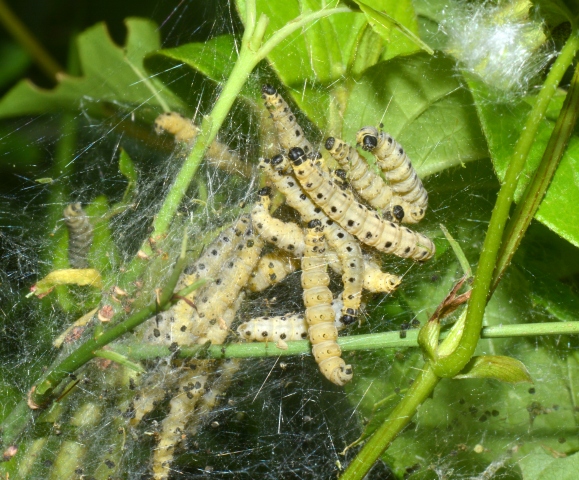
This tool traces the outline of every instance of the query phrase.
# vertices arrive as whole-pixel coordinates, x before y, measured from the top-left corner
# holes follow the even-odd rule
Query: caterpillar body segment
[[[416,223],[424,217],[428,203],[428,194],[404,150],[390,135],[370,126],[359,130],[356,138],[357,142],[364,150],[371,151],[389,184],[393,192],[411,205],[410,210],[403,215],[410,218],[405,220],[411,223]]]
[[[296,271],[299,267],[299,262],[295,257],[291,256],[286,252],[275,252],[265,254],[260,258],[256,267],[249,280],[247,288],[252,292],[260,292],[284,280],[287,276]]]
[[[271,190],[269,187],[265,187],[258,191],[258,200],[252,209],[251,216],[254,227],[263,239],[283,250],[294,253],[298,256],[302,256],[305,246],[303,240],[303,234],[302,230],[297,224],[289,222],[284,222],[271,216],[269,210],[271,202],[270,198]]]
[[[273,86],[266,84],[262,88],[262,97],[273,121],[277,134],[279,142],[283,150],[287,150],[292,147],[298,146],[304,150],[308,155],[312,155],[314,151],[312,144],[307,139],[304,134],[303,130],[297,122],[294,115],[286,102]]]
[[[334,159],[346,170],[351,185],[359,196],[376,209],[383,210],[385,219],[405,223],[416,223],[416,217],[405,213],[416,210],[416,208],[404,199],[393,193],[393,189],[376,173],[372,170],[364,158],[352,147],[342,140],[334,137],[329,137],[326,141],[325,146]]]
[[[365,257],[364,272],[364,289],[374,293],[391,293],[399,286],[402,280],[399,276],[382,271],[379,265],[373,260]]]
[[[88,218],[82,208],[80,203],[71,203],[64,209],[63,214],[69,235],[68,251],[69,263],[71,268],[79,269],[88,268],[88,255],[93,239],[93,228]]]
[[[340,225],[348,232],[354,235],[363,243],[386,253],[391,253],[403,258],[411,258],[422,262],[434,256],[435,247],[432,241],[424,235],[414,232],[407,228],[383,219],[375,212],[356,201],[352,195],[343,191],[333,182],[308,159],[300,148],[292,148],[289,154],[296,177],[315,203],[320,206],[329,217]]]
[[[306,247],[302,261],[302,285],[304,289],[304,299],[307,305],[305,316],[308,327],[308,334],[312,347],[312,352],[321,372],[333,383],[342,386],[352,379],[353,373],[350,365],[346,365],[341,356],[341,350],[337,343],[337,329],[334,324],[335,314],[331,304],[331,293],[328,288],[329,280],[326,267],[323,229],[319,220],[312,220],[308,224],[305,235],[305,241]]]

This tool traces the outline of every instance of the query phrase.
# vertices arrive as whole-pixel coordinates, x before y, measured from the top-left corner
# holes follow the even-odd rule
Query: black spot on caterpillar
[[[313,148],[311,144],[305,136],[303,130],[297,122],[295,116],[290,109],[288,105],[273,86],[265,84],[262,88],[262,98],[264,99],[266,107],[270,113],[277,133],[279,142],[284,151],[292,147],[297,146],[301,148],[308,154],[312,154]]]
[[[388,134],[377,130],[375,127],[365,127],[357,132],[357,144],[362,146],[364,150],[371,151],[375,157],[377,162],[394,193],[410,204],[410,208],[405,207],[405,220],[409,223],[416,223],[424,217],[428,203],[428,194],[403,148]]]
[[[353,374],[351,365],[346,365],[341,356],[341,350],[337,343],[337,329],[334,324],[335,314],[332,308],[332,294],[328,287],[330,279],[327,273],[325,255],[325,240],[320,220],[315,219],[309,222],[305,234],[305,251],[302,260],[302,282],[304,303],[306,307],[305,317],[308,325],[308,336],[312,345],[312,352],[321,372],[333,383],[341,386],[351,380]]]
[[[93,238],[93,228],[88,218],[82,208],[80,203],[71,203],[64,209],[63,214],[69,235],[68,250],[69,263],[72,268],[79,269],[88,268],[89,264],[87,258]]]
[[[348,232],[354,235],[363,243],[386,253],[392,253],[403,258],[410,258],[421,261],[427,260],[434,255],[435,247],[431,240],[424,235],[414,232],[409,229],[384,220],[377,213],[358,203],[352,195],[343,191],[331,181],[329,177],[316,167],[311,160],[307,159],[302,149],[298,148],[292,148],[289,153],[295,175],[304,189],[316,204],[321,207],[330,218],[338,223]]]
[[[404,213],[416,210],[413,206],[405,200],[394,193],[391,187],[376,173],[371,169],[365,159],[352,147],[339,138],[329,137],[326,141],[325,146],[334,159],[347,171],[347,177],[358,195],[376,209],[384,210],[384,215],[386,219],[408,223],[416,223],[416,217]]]

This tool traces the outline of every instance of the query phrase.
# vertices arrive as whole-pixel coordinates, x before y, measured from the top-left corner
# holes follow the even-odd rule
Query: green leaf
[[[546,452],[544,448],[539,447],[523,457],[518,463],[523,473],[524,480],[576,480],[579,469],[579,454],[576,453],[564,458],[558,458]]]
[[[78,36],[78,49],[83,77],[72,77],[64,74],[59,77],[59,83],[54,90],[41,89],[27,80],[19,83],[0,101],[0,117],[6,117],[35,114],[58,111],[88,110],[102,114],[103,102],[114,103],[117,107],[122,104],[127,111],[137,109],[146,105],[166,109],[177,109],[182,106],[180,101],[162,84],[156,78],[148,78],[142,62],[145,55],[160,48],[159,32],[155,24],[147,19],[129,18],[126,22],[128,34],[124,47],[117,46],[110,37],[104,23],[100,23],[88,29]]]
[[[469,84],[473,92],[475,103],[490,149],[492,161],[499,179],[503,179],[517,140],[522,130],[526,118],[531,108],[524,100],[513,100],[506,103],[497,103],[496,99],[491,102],[491,94],[482,83],[470,79]],[[579,211],[568,206],[579,204],[579,189],[577,189],[577,178],[579,174],[579,138],[573,135],[535,218],[559,235],[579,247]],[[524,169],[520,177],[514,200],[518,201],[529,181],[530,175],[538,166],[554,126],[554,122],[545,119],[541,124]]]
[[[487,355],[481,356],[473,357],[460,374],[454,377],[455,379],[478,378],[491,378],[505,382],[510,383],[528,382],[532,383],[532,380],[527,369],[523,363],[516,359],[508,356]]]
[[[488,153],[475,110],[472,106],[472,97],[456,74],[454,61],[446,57],[433,57],[422,53],[413,56],[393,59],[370,68],[353,87],[344,118],[344,138],[351,142],[355,137],[355,133],[362,125],[377,125],[383,121],[384,127],[407,151],[418,173],[422,177],[471,161],[487,157]]]
[[[423,350],[429,360],[434,361],[436,358],[436,352],[438,347],[438,343],[440,332],[440,322],[436,320],[434,321],[428,321],[421,329],[418,336],[418,341],[419,345]]]
[[[267,58],[272,68],[289,91],[299,108],[322,130],[327,129],[331,105],[334,100],[330,87],[339,88],[344,79],[360,73],[378,61],[383,49],[383,40],[369,27],[364,13],[352,12],[336,14],[320,20],[291,35],[269,54]],[[329,8],[326,2],[318,0],[272,2],[265,0],[257,0],[257,15],[265,14],[270,19],[265,35],[266,39],[282,27],[303,13]],[[236,1],[241,19],[245,18],[245,0]]]
[[[373,29],[388,43],[386,50],[382,57],[385,60],[401,55],[408,55],[423,50],[430,54],[435,52],[425,43],[418,37],[418,25],[412,2],[408,1],[395,1],[369,2],[366,0],[358,0],[356,2],[364,13]]]
[[[18,79],[28,67],[31,63],[31,59],[23,48],[19,45],[12,43],[5,42],[0,45],[0,58],[2,58],[2,69],[0,69],[0,88],[5,88],[12,82]]]

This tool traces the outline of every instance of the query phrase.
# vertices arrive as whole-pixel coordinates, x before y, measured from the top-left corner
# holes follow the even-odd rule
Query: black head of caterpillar
[[[70,266],[77,269],[88,268],[88,262],[87,258],[93,239],[93,228],[88,218],[82,208],[80,203],[71,203],[63,211],[64,220],[68,230],[69,236],[68,253]]]

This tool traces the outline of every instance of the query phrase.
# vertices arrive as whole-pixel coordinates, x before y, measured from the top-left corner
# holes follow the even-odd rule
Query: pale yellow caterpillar
[[[80,203],[71,203],[64,209],[63,214],[69,235],[68,246],[68,251],[69,263],[71,268],[81,269],[88,268],[88,255],[93,238],[93,228],[88,218],[82,208]]]
[[[371,169],[365,159],[352,147],[339,138],[329,137],[324,145],[332,156],[343,168],[347,169],[347,177],[357,194],[375,209],[383,210],[384,217],[388,220],[406,223],[414,223],[418,221],[415,215],[409,215],[417,209],[402,198],[394,194],[392,188],[376,173]]]
[[[262,86],[262,97],[265,101],[265,105],[271,115],[278,137],[279,142],[283,150],[287,150],[292,147],[298,146],[304,150],[308,155],[312,155],[314,150],[311,144],[305,136],[303,130],[297,122],[295,116],[290,109],[287,103],[276,90],[273,86],[267,84]]]
[[[204,251],[197,261],[185,268],[176,285],[175,293],[202,278],[209,278],[213,281],[192,292],[174,305],[169,310],[160,313],[143,325],[144,329],[143,337],[150,343],[169,345],[173,344],[182,345],[194,344],[199,338],[193,327],[193,322],[198,320],[196,316],[200,313],[197,304],[197,297],[205,298],[212,294],[212,290],[221,288],[223,272],[236,256],[246,240],[251,224],[249,216],[241,216],[234,225],[224,230]],[[222,303],[218,306],[223,309],[229,306]],[[218,314],[222,310],[217,310]]]
[[[305,247],[303,241],[303,234],[302,229],[295,224],[290,222],[286,223],[276,218],[272,217],[269,211],[270,203],[271,188],[265,187],[258,191],[258,200],[254,206],[251,213],[252,223],[257,231],[263,239],[283,250],[295,253],[297,257],[302,255]]]
[[[265,316],[253,318],[241,324],[237,329],[238,336],[248,341],[266,342],[293,341],[308,339],[308,325],[303,313],[291,313],[278,316]],[[340,312],[343,305],[341,298],[333,299],[332,306],[335,316],[334,325],[338,331],[344,329],[346,325],[339,320]]]
[[[306,307],[305,316],[308,327],[308,336],[312,346],[312,353],[321,371],[332,383],[342,386],[352,379],[353,373],[350,365],[346,365],[341,356],[341,350],[337,343],[337,329],[334,323],[335,315],[332,306],[332,294],[328,286],[330,281],[327,270],[324,247],[325,241],[321,222],[317,219],[309,222],[305,235],[306,248],[302,260],[302,282],[304,303]]]
[[[358,144],[365,150],[372,152],[376,159],[377,164],[381,169],[393,192],[411,205],[410,210],[404,214],[404,218],[408,216],[413,220],[409,223],[416,223],[424,217],[428,203],[428,195],[422,183],[403,148],[388,134],[371,127],[365,127],[358,131],[356,139]]]
[[[361,295],[364,279],[364,267],[360,245],[353,237],[336,223],[328,218],[320,208],[314,204],[304,192],[294,176],[286,172],[291,171],[291,167],[287,158],[281,155],[277,155],[270,160],[261,158],[259,167],[265,171],[277,188],[285,197],[286,203],[297,211],[305,223],[314,220],[319,220],[324,226],[326,233],[326,238],[331,249],[336,252],[341,263],[342,277],[344,288],[343,298],[344,302],[341,319],[345,323],[352,323],[356,320],[361,300]]]
[[[290,274],[296,271],[298,267],[298,263],[295,256],[291,256],[286,252],[274,252],[265,254],[260,258],[254,271],[251,275],[247,287],[252,292],[259,292],[264,290],[273,285],[282,281]],[[303,234],[302,239],[303,242]]]
[[[159,115],[155,121],[154,127],[157,134],[161,134],[167,132],[175,137],[175,141],[181,143],[192,144],[199,132],[199,128],[193,121],[176,112],[167,112]],[[251,167],[241,160],[237,154],[229,149],[228,146],[215,139],[206,151],[206,158],[209,164],[229,173],[238,174],[247,177],[251,176]]]
[[[386,253],[392,253],[403,258],[409,258],[422,261],[429,259],[434,255],[435,247],[432,241],[424,235],[414,232],[409,229],[383,219],[375,212],[356,201],[352,195],[341,190],[331,179],[315,166],[311,160],[306,158],[304,151],[300,148],[292,148],[289,153],[295,175],[304,189],[316,204],[320,206],[329,217],[338,223],[348,232],[354,235],[363,243]]]

